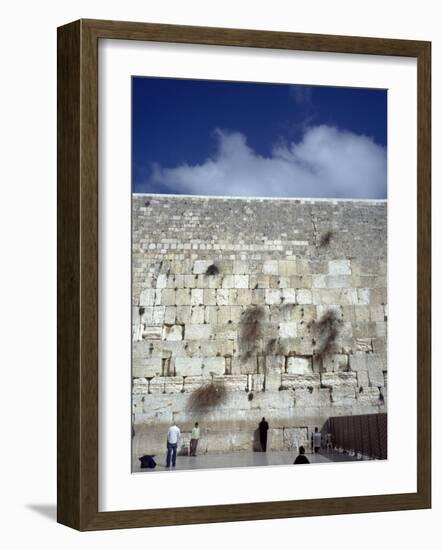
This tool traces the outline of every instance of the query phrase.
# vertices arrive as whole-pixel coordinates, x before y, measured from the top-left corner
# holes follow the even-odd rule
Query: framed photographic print
[[[431,505],[430,389],[430,42],[88,20],[80,20],[58,29],[58,521],[80,530],[87,530],[427,508]]]

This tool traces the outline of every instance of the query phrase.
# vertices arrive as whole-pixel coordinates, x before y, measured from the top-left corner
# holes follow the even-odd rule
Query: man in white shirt
[[[167,435],[167,450],[166,467],[170,467],[171,461],[174,468],[176,464],[176,460],[177,448],[179,441],[181,433],[179,428],[178,428],[175,423],[169,428]]]
[[[193,429],[192,430],[191,434],[190,447],[190,456],[196,456],[196,452],[198,443],[200,436],[200,430],[198,422],[196,422]]]

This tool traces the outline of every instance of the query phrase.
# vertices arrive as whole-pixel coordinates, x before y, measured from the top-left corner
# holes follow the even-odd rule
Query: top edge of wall
[[[149,193],[132,193],[132,197],[135,198],[147,197],[164,199],[171,198],[194,199],[199,199],[203,200],[210,199],[233,200],[254,201],[259,202],[272,200],[273,201],[290,201],[302,203],[328,202],[333,203],[348,202],[353,203],[357,202],[366,203],[384,204],[388,202],[387,199],[375,199],[353,198],[318,198],[296,197],[256,197],[240,196],[206,195],[195,195],[173,194]]]

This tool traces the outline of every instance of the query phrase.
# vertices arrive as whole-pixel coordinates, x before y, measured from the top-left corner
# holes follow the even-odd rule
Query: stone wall
[[[387,207],[385,201],[339,201],[240,199],[133,195],[133,389],[134,455],[164,453],[166,430],[174,419],[183,432],[183,447],[187,447],[191,428],[196,420],[201,426],[200,452],[252,450],[257,424],[264,415],[270,424],[268,450],[291,449],[310,440],[311,431],[332,416],[387,412],[387,370],[386,355],[387,305],[386,275],[387,263]],[[190,396],[197,388],[212,382],[225,388],[225,399],[214,407],[199,411],[192,408]]]

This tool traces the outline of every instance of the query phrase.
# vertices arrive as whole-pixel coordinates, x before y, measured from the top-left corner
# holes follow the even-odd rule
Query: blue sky
[[[387,91],[383,90],[179,79],[133,77],[132,129],[133,135],[133,192],[207,195],[360,198],[387,198]]]

